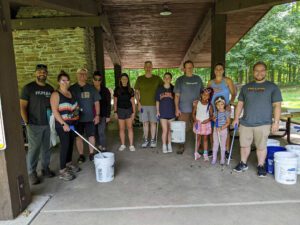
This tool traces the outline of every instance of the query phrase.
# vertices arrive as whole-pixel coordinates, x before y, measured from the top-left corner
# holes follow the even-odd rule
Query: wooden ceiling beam
[[[180,65],[180,67],[183,67],[183,63],[187,60],[191,60],[194,61],[197,54],[199,54],[201,50],[204,46],[204,44],[208,41],[211,36],[211,24],[212,14],[212,10],[210,9],[206,14],[200,27],[190,46],[185,55]]]
[[[104,31],[103,37],[104,39],[104,45],[106,50],[110,57],[113,64],[122,66],[121,61],[121,59],[119,53],[111,27],[106,14],[102,14],[104,15],[101,15],[101,22],[102,28]]]
[[[12,19],[11,21],[11,25],[13,30],[21,30],[48,29],[59,29],[63,28],[80,27],[100,27],[101,25],[101,17],[99,16],[91,16],[87,17],[60,17],[44,18],[40,18],[18,19]]]
[[[35,6],[45,8],[53,9],[58,11],[65,12],[75,15],[87,15],[85,16],[92,15],[98,15],[96,3],[94,0],[83,0],[85,1],[79,0],[9,0],[9,1],[14,3],[18,3],[22,5]]]
[[[241,12],[257,8],[264,6],[273,6],[281,4],[293,2],[293,0],[217,0],[216,3],[216,14],[228,14],[232,13]]]

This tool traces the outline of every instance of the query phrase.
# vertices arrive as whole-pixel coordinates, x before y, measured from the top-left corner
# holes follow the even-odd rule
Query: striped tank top
[[[79,107],[78,103],[73,96],[70,98],[67,97],[58,91],[59,95],[59,102],[58,111],[60,114],[63,120],[68,124],[72,124],[76,123],[79,119]]]

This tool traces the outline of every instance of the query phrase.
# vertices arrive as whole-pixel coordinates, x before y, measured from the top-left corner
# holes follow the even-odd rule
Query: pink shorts
[[[193,131],[195,134],[204,135],[210,135],[212,132],[211,126],[211,122],[210,122],[203,124],[199,121],[197,121],[193,127]]]

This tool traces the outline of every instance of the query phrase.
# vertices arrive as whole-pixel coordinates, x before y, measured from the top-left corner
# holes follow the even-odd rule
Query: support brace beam
[[[0,220],[4,220],[13,219],[27,207],[31,200],[26,165],[24,144],[21,132],[21,121],[19,103],[18,88],[16,70],[12,33],[10,23],[10,10],[8,0],[0,0],[0,69],[0,93],[2,106],[4,130],[6,139],[6,150],[0,150]]]
[[[45,29],[58,29],[62,28],[81,27],[100,27],[101,25],[101,17],[99,16],[91,16],[87,17],[61,17],[45,18],[41,18],[19,19],[12,19],[11,21],[11,25],[13,30],[24,30]]]
[[[92,15],[97,15],[97,11],[96,2],[93,0],[41,0],[10,0],[10,2],[15,2],[20,4],[23,5],[35,6],[40,7],[52,9],[69,13],[75,15],[87,15],[85,16]]]
[[[107,15],[102,15],[101,17],[102,27],[105,32],[103,36],[104,40],[104,44],[105,48],[109,55],[114,66],[115,65],[120,65],[121,67],[121,61],[118,49],[112,32],[108,19]]]
[[[192,60],[193,62],[195,58],[198,53],[200,53],[201,49],[202,49],[209,38],[211,33],[211,10],[209,10],[206,15],[197,33],[192,42],[183,59],[180,65],[180,67],[183,67],[183,63],[187,60]]]
[[[217,0],[216,5],[216,14],[228,14],[232,13],[241,12],[253,9],[264,6],[273,6],[281,4],[293,2],[293,0]]]
[[[212,16],[212,21],[211,19],[212,24],[211,41],[211,78],[213,78],[214,74],[214,67],[217,63],[221,63],[225,66],[226,56],[226,15],[215,14],[213,9]]]

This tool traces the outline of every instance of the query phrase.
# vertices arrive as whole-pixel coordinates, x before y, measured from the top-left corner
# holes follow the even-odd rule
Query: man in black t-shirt
[[[34,185],[40,183],[40,180],[37,175],[36,171],[40,153],[41,153],[42,172],[43,176],[52,177],[56,176],[54,172],[50,170],[49,166],[50,162],[50,129],[48,120],[47,115],[47,111],[50,110],[50,98],[53,88],[48,84],[46,82],[48,72],[47,70],[47,66],[42,64],[37,64],[35,74],[36,80],[24,86],[22,90],[20,102],[21,114],[23,120],[26,126],[28,140],[27,167],[31,184]]]

